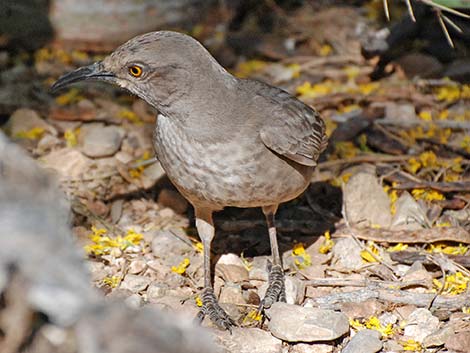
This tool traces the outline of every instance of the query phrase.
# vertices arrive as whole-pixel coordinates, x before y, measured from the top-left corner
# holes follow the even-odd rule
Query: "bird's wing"
[[[298,100],[287,92],[280,89],[264,84],[260,84],[257,93],[264,98],[272,102],[271,106],[276,106],[273,112],[272,117],[260,130],[260,136],[264,144],[272,150],[300,164],[308,166],[315,166],[319,155],[326,149],[327,143],[326,129],[323,121],[317,111]]]

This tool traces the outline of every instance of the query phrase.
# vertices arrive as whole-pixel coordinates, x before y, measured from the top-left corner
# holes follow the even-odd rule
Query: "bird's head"
[[[180,33],[167,31],[161,31],[144,34],[136,37],[123,44],[103,60],[77,69],[60,77],[52,86],[52,90],[57,90],[76,82],[86,80],[95,80],[109,82],[124,88],[143,99],[160,110],[189,92],[197,82],[207,79],[209,75],[228,74],[224,70],[198,41],[189,36]]]

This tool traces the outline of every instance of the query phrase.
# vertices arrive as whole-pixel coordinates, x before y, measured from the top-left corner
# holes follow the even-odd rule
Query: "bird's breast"
[[[247,207],[263,206],[286,201],[295,197],[307,187],[311,175],[304,175],[266,148],[259,138],[254,137],[251,139],[233,132],[225,139],[221,139],[216,134],[212,140],[200,139],[169,118],[160,115],[157,120],[157,124],[154,141],[157,157],[169,178],[179,190],[192,204],[220,209],[226,206]]]

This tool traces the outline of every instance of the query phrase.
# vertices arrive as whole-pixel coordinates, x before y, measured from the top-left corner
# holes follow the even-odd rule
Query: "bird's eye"
[[[141,67],[137,65],[133,65],[128,68],[129,72],[129,74],[133,76],[134,77],[140,77],[142,74],[142,69]]]

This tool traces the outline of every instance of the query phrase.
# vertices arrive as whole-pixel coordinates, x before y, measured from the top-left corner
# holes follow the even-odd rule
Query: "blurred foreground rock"
[[[22,351],[35,352],[119,353],[212,352],[216,351],[209,335],[200,328],[194,326],[190,320],[175,318],[154,309],[133,310],[122,302],[105,301],[91,288],[89,276],[81,256],[74,245],[68,222],[68,205],[53,178],[40,168],[16,146],[0,134],[0,228],[2,233],[0,237],[0,292],[2,300],[0,306],[0,353],[10,353]]]

